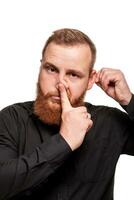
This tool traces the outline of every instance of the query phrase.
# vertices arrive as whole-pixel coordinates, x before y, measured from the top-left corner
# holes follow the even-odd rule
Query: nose
[[[64,85],[67,90],[69,87],[67,79],[65,75],[63,74],[59,74],[56,86],[58,87],[59,83],[65,84]]]

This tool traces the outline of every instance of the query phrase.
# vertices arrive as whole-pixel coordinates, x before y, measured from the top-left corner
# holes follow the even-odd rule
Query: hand
[[[131,99],[132,95],[132,94],[127,83],[123,73],[120,70],[116,69],[106,68],[102,68],[98,73],[97,75],[96,84],[102,88],[105,92],[107,94],[115,100],[122,105],[128,105]]]
[[[60,129],[60,133],[69,145],[73,151],[74,150],[77,149],[82,143],[86,134],[87,130],[90,129],[93,123],[91,119],[91,117],[89,113],[87,113],[87,111],[86,107],[83,106],[74,108],[70,103],[70,102],[67,95],[66,89],[64,85],[60,83],[59,85],[59,89],[61,98],[62,112],[62,117],[61,115],[62,120]]]

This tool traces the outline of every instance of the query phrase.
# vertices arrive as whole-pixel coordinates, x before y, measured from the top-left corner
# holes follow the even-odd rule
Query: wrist
[[[127,94],[129,95],[124,99],[119,102],[121,104],[119,105],[126,106],[130,103],[132,97],[132,93],[129,93],[131,94]]]

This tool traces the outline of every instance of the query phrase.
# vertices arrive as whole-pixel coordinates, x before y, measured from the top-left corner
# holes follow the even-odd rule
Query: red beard
[[[52,101],[51,97],[57,94],[53,93],[46,93],[48,94],[44,95],[40,87],[39,82],[37,85],[37,96],[34,105],[34,112],[39,118],[39,119],[45,123],[49,124],[53,124],[60,125],[61,121],[62,108],[60,100],[58,100]],[[71,98],[69,94],[68,93],[68,97],[72,106],[75,107],[83,106],[84,104],[83,100],[85,95],[86,91],[84,91],[81,96],[77,99],[75,99],[71,101]]]

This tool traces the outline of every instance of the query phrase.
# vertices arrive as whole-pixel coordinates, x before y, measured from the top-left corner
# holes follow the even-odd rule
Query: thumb
[[[71,105],[71,104],[69,100],[65,86],[64,86],[61,82],[58,86],[60,94],[61,100],[62,109],[63,111],[68,110],[73,107]]]

